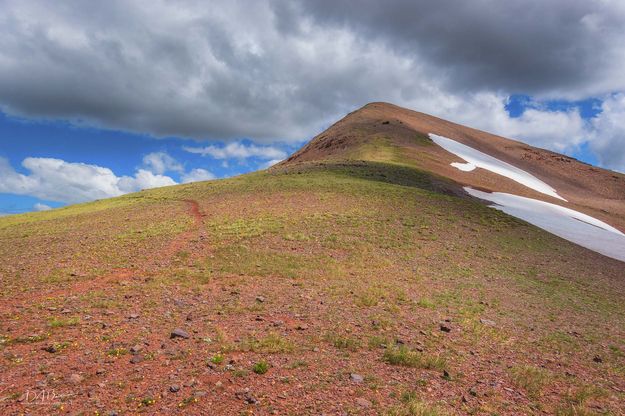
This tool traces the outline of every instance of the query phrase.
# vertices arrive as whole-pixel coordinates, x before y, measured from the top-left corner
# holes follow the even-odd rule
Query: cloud
[[[137,170],[134,176],[117,176],[108,168],[88,164],[67,162],[62,159],[29,157],[23,160],[22,166],[30,172],[25,175],[14,170],[6,158],[0,158],[0,192],[32,196],[46,200],[70,203],[75,203],[117,196],[127,193],[149,188],[177,184],[174,180],[168,176],[156,175],[149,171],[142,169]]]
[[[351,0],[285,1],[260,0],[252,2],[214,1],[210,7],[199,1],[172,2],[164,0],[145,2],[109,1],[96,3],[74,2],[52,8],[45,0],[17,1],[4,1],[0,18],[0,109],[10,114],[29,118],[62,119],[78,124],[130,131],[156,136],[235,141],[234,147],[189,147],[192,151],[219,159],[256,157],[268,160],[285,158],[278,149],[245,157],[251,150],[237,141],[246,138],[265,145],[279,141],[295,143],[312,136],[343,115],[371,101],[386,101],[530,142],[553,150],[570,151],[589,139],[602,164],[623,168],[625,153],[618,117],[620,105],[612,94],[625,91],[625,3],[617,0],[555,0],[547,2],[521,0],[460,2],[453,0],[420,1],[404,0],[361,0],[356,8]],[[607,97],[603,115],[588,126],[577,111],[550,111],[537,105],[518,118],[510,118],[505,111],[506,98],[513,93],[532,94],[538,100]],[[143,168],[157,176],[169,171],[183,174],[183,170],[158,152],[147,156]],[[91,193],[110,195],[118,190],[118,181],[100,171],[101,191]],[[30,178],[12,177],[13,187],[32,187]]]
[[[255,157],[262,159],[284,159],[287,155],[285,151],[272,146],[265,146],[247,145],[236,142],[232,142],[223,146],[218,146],[212,145],[204,147],[192,147],[184,146],[183,149],[188,152],[205,156],[210,156],[216,159],[229,159],[233,158],[240,159],[245,159]]]
[[[479,0],[475,2],[398,0],[381,3],[374,0],[363,0],[356,9],[349,0],[302,2],[260,1],[250,2],[215,1],[209,9],[201,2],[144,2],[106,1],[95,5],[78,2],[51,9],[45,0],[4,2],[0,25],[0,103],[5,112],[24,116],[62,119],[155,135],[232,140],[247,137],[260,141],[305,139],[339,116],[370,101],[385,100],[402,105],[423,101],[439,101],[452,94],[462,100],[466,95],[484,92],[531,93],[543,96],[574,97],[602,94],[625,89],[625,49],[625,6],[620,1],[566,0],[543,2]],[[416,108],[437,113],[435,105]]]
[[[266,169],[280,162],[285,159],[273,159],[266,162],[260,166],[260,169]]]
[[[33,209],[36,211],[44,211],[51,210],[52,208],[51,206],[41,203],[36,203],[33,205]]]
[[[196,168],[187,173],[182,175],[181,179],[183,183],[188,183],[193,182],[210,180],[215,179],[215,175],[208,171],[200,168]]]
[[[611,96],[602,103],[602,111],[597,117],[592,120],[592,131],[590,135],[591,139],[589,142],[590,147],[597,157],[601,165],[606,167],[625,172],[625,94],[622,93]]]
[[[180,173],[184,172],[184,168],[182,164],[177,161],[166,152],[155,152],[147,154],[143,158],[143,163],[146,169],[158,175],[162,175],[166,172],[176,172]]]

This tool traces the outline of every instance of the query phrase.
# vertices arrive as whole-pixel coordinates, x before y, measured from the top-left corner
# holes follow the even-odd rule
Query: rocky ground
[[[439,193],[441,183],[424,174],[382,164],[341,165],[284,172],[262,173],[221,181],[165,188],[60,210],[0,219],[0,368],[0,414],[32,414],[190,414],[485,415],[558,414],[562,415],[623,414],[625,399],[625,282],[622,263],[580,248],[470,200]]]

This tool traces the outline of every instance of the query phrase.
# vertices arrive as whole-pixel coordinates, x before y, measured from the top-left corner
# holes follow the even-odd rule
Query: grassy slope
[[[47,212],[0,218],[0,344],[2,377],[0,410],[41,412],[116,411],[145,412],[187,406],[223,414],[255,413],[310,414],[345,412],[349,414],[529,414],[542,411],[570,415],[619,412],[625,402],[625,286],[621,264],[579,248],[513,218],[471,201],[439,193],[441,180],[420,173],[382,140],[358,150],[358,158],[378,161],[312,163],[224,180],[157,189],[113,199]],[[54,405],[28,408],[17,397],[40,382],[58,392],[77,394]],[[192,334],[191,340],[168,340],[170,330],[182,326]],[[142,344],[142,363],[129,364],[131,346]],[[267,374],[254,374],[252,366],[265,359],[271,366]],[[202,217],[190,215],[191,200],[198,202]],[[261,403],[246,405],[244,387]],[[449,318],[450,333],[440,331],[440,321]],[[364,375],[364,383],[350,381],[350,372]],[[80,374],[83,380],[71,385],[70,374]],[[167,391],[170,384],[181,384],[180,393]],[[50,344],[58,347],[55,353],[41,351]]]

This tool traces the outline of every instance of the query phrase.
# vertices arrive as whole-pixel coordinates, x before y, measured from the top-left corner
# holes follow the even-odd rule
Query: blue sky
[[[205,179],[220,178],[259,169],[287,156],[334,121],[369,102],[385,101],[572,156],[607,169],[625,171],[625,2],[590,0],[555,0],[528,5],[527,0],[461,2],[450,0],[389,0],[382,8],[377,0],[361,0],[357,9],[350,0],[315,1],[293,0],[215,0],[210,8],[202,2],[138,1],[77,2],[68,7],[50,7],[46,0],[9,0],[0,4],[0,214],[15,213],[114,196],[144,188]]]

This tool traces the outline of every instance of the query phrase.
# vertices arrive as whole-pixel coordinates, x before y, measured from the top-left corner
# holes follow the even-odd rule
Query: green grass
[[[524,389],[530,397],[535,398],[539,397],[544,387],[551,381],[552,375],[547,370],[529,365],[518,365],[520,366],[515,366],[510,369],[511,380],[519,387]]]
[[[222,354],[218,353],[214,355],[210,358],[211,363],[216,364],[218,365],[223,363],[225,359],[225,356]]]
[[[48,320],[48,325],[53,328],[59,328],[78,325],[80,322],[80,318],[78,317],[71,317],[65,318],[57,317],[53,317]]]
[[[394,365],[417,368],[443,370],[446,366],[446,360],[440,356],[427,354],[412,350],[405,346],[400,346],[398,347],[391,347],[386,349],[383,355],[383,361],[389,364]]]
[[[268,369],[269,371],[270,366],[268,362],[264,360],[261,360],[253,365],[252,367],[252,371],[257,374],[261,375],[267,373]]]
[[[261,338],[252,337],[244,340],[239,347],[230,346],[233,349],[238,349],[244,351],[249,351],[259,353],[289,353],[294,350],[294,346],[292,342],[286,338],[276,333],[271,333],[266,336]]]
[[[359,339],[352,337],[338,334],[333,332],[330,332],[325,335],[325,339],[335,347],[339,349],[343,349],[348,350],[354,352],[359,350],[361,346],[361,342]]]

